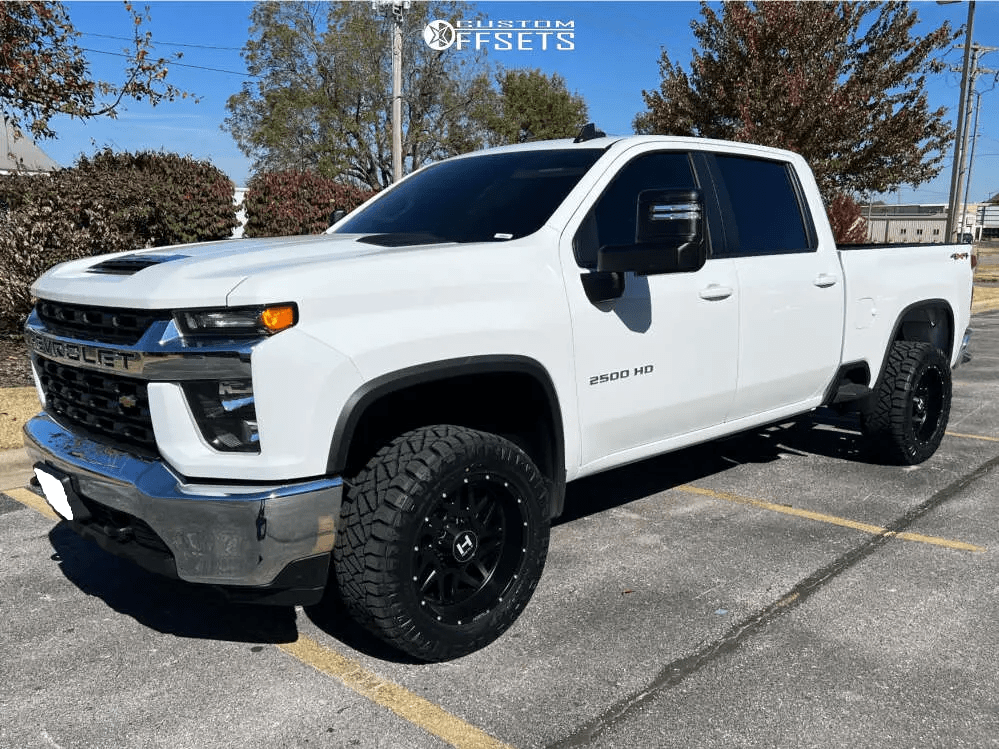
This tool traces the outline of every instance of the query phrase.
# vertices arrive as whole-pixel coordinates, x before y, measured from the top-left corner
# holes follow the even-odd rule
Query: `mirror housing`
[[[621,297],[624,293],[625,283],[624,274],[619,272],[599,272],[581,274],[581,280],[584,291],[589,301],[593,304],[608,302]]]
[[[328,226],[331,226],[338,222],[345,217],[346,211],[341,209],[337,209],[330,214],[328,221]]]
[[[704,203],[702,191],[695,189],[678,190],[647,190],[640,193],[637,202],[636,243],[631,245],[605,246],[598,249],[597,266],[599,271],[633,272],[642,275],[697,271],[705,264],[707,253],[705,235]]]

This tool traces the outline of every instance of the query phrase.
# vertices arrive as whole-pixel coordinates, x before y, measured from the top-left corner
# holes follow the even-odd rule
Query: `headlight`
[[[298,322],[297,306],[291,303],[265,306],[241,307],[195,310],[180,310],[174,313],[176,324],[184,336],[246,337],[256,337],[270,335],[291,327]]]
[[[254,399],[251,380],[224,380],[220,381],[197,381],[184,383],[183,387],[192,411],[204,437],[213,448],[223,451],[260,452]]]

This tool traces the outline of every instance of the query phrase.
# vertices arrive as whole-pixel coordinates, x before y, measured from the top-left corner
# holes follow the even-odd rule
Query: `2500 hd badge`
[[[612,382],[626,379],[632,376],[638,376],[650,374],[654,371],[654,365],[650,364],[636,367],[632,370],[627,369],[591,376],[588,382],[590,386]]]

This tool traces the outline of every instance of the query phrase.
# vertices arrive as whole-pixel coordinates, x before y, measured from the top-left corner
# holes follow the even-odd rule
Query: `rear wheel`
[[[928,343],[899,341],[892,344],[882,381],[875,395],[875,401],[870,411],[861,415],[862,431],[871,438],[882,455],[891,462],[912,465],[925,461],[935,452],[943,438],[949,417],[952,388],[950,366],[942,352]]]
[[[422,660],[444,660],[467,654],[493,641],[513,623],[530,598],[541,575],[548,548],[549,532],[548,500],[543,479],[529,457],[516,445],[498,436],[455,426],[432,426],[405,433],[376,454],[352,483],[344,504],[333,562],[341,597],[354,618],[391,645]]]

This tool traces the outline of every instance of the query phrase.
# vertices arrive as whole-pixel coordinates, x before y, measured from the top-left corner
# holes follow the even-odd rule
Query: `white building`
[[[977,222],[980,232],[976,237],[977,239],[990,240],[999,240],[999,195],[996,195],[987,203],[978,206],[977,217]]]
[[[868,241],[874,243],[898,243],[911,244],[945,242],[947,215],[947,208],[946,204],[922,205],[912,204],[904,205],[875,204],[862,206],[862,214],[867,221]]]
[[[61,167],[58,163],[53,160],[46,154],[27,136],[16,137],[11,125],[0,117],[0,174],[46,174]]]
[[[946,231],[948,206],[944,204],[874,204],[861,206],[862,214],[867,221],[867,241],[874,243],[893,243],[914,244],[947,242]],[[959,235],[970,235],[975,240],[983,238],[983,206],[968,203],[956,229]],[[999,233],[999,210],[995,214],[993,231]]]
[[[231,238],[243,238],[247,219],[245,203],[245,198],[247,191],[247,187],[234,187],[233,202],[237,210],[236,216],[238,223],[233,230]]]

